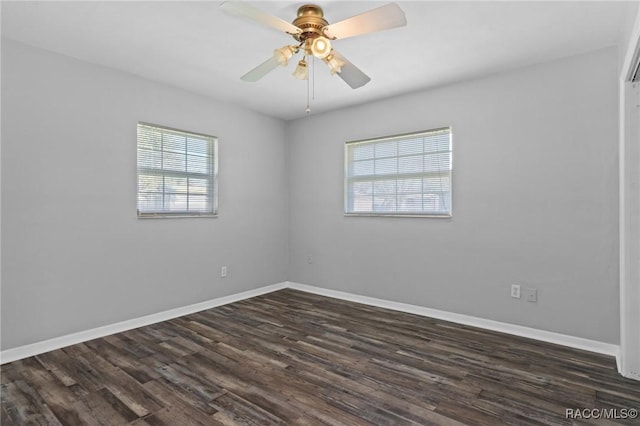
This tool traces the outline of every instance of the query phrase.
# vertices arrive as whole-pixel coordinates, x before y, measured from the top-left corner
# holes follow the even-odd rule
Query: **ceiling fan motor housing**
[[[318,37],[322,36],[322,28],[326,27],[328,23],[324,18],[323,9],[317,5],[309,4],[298,7],[297,18],[291,23],[302,30],[302,33],[294,35],[292,36],[298,41],[303,42],[308,39],[312,40]]]

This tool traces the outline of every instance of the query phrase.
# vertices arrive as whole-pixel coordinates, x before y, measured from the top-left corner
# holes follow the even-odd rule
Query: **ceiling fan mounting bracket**
[[[291,23],[296,27],[300,28],[302,32],[298,34],[293,34],[293,37],[298,41],[303,42],[309,39],[314,39],[323,35],[323,29],[329,24],[324,18],[324,14],[321,7],[313,4],[306,4],[298,8],[296,19]]]

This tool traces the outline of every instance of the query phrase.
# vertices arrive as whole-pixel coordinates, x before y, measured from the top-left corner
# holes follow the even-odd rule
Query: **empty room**
[[[640,396],[640,1],[318,1],[2,1],[1,8],[0,388],[2,425],[510,425],[639,424]]]

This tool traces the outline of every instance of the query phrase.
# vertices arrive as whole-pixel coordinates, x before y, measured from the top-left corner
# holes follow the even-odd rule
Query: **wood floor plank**
[[[91,411],[82,400],[78,399],[73,392],[63,385],[52,375],[39,364],[36,359],[34,357],[24,360],[25,368],[21,371],[24,381],[28,384],[32,391],[30,394],[37,408],[46,408],[51,411],[57,420],[63,424],[90,424],[92,419]],[[45,413],[46,409],[41,412]]]
[[[506,425],[635,424],[632,419],[566,419],[566,408],[640,409],[640,382],[620,377],[612,357],[447,322],[287,289],[94,340],[1,366],[1,425],[216,425],[452,425]]]
[[[286,421],[267,411],[245,399],[237,395],[232,392],[228,392],[212,401],[211,405],[228,418],[232,418],[235,422],[243,424],[250,424],[261,425],[265,424],[276,425],[287,425]]]
[[[35,391],[31,388],[23,381],[13,382],[2,386],[2,411],[1,424],[59,424],[58,420],[48,408],[40,403],[40,398],[34,398]]]
[[[89,409],[96,425],[124,425],[138,419],[138,415],[132,411],[112,394],[108,389],[101,389],[100,391],[90,393],[82,397],[81,400]]]
[[[283,381],[283,386],[275,388],[273,381],[277,371],[271,367],[261,374],[255,374],[253,370],[240,363],[225,363],[226,358],[212,351],[204,351],[193,355],[193,360],[186,358],[182,360],[188,366],[208,377],[221,383],[223,387],[248,400],[263,407],[268,407],[276,414],[293,410],[288,414],[282,414],[283,418],[294,419],[304,411],[314,423],[361,425],[370,423],[348,413],[342,412],[329,404],[319,396],[322,388],[306,380],[303,376],[292,374]],[[264,389],[276,388],[279,392],[264,392]],[[288,367],[284,371],[291,372]]]
[[[218,411],[208,403],[210,401],[204,402],[198,399],[192,399],[191,394],[176,386],[172,383],[164,379],[160,379],[149,382],[144,385],[146,389],[153,393],[156,397],[162,401],[166,407],[170,407],[175,409],[179,412],[189,414],[190,418],[202,424],[215,423],[215,421],[211,420],[213,415]],[[220,396],[218,393],[214,395]]]

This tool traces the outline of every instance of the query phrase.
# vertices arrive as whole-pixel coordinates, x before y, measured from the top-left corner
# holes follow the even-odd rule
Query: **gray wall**
[[[285,124],[281,121],[109,69],[2,40],[2,350],[287,280],[287,233],[288,221],[285,152]],[[136,122],[142,121],[219,136],[220,216],[216,219],[136,219]],[[221,265],[229,266],[229,276],[223,279],[218,276]]]
[[[289,143],[290,253],[289,277],[291,281],[517,324],[612,343],[619,342],[617,141],[618,137],[617,50],[612,48],[486,78],[293,121],[286,130]],[[343,217],[343,153],[345,141],[421,130],[452,125],[454,158],[453,219]],[[512,283],[538,288],[538,304],[511,298],[509,290]]]
[[[306,118],[287,123],[137,77],[4,40],[2,44],[2,350],[287,280],[507,322],[613,343],[618,343],[617,58],[615,48],[460,84]],[[454,219],[347,218],[343,216],[343,141],[438,127],[452,125],[454,136]],[[135,128],[138,120],[220,136],[220,218],[214,219],[136,220]],[[514,283],[538,288],[538,304],[509,298],[509,286]],[[229,266],[229,278],[218,277],[221,265]]]

